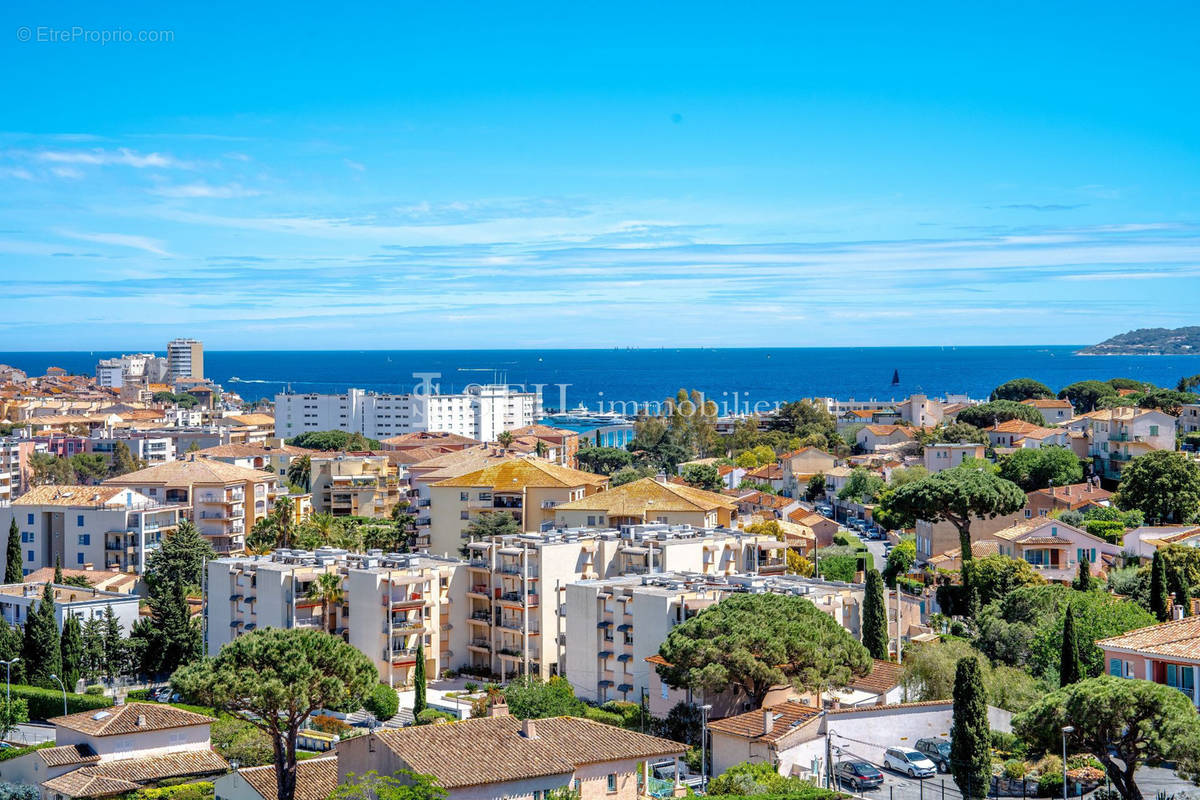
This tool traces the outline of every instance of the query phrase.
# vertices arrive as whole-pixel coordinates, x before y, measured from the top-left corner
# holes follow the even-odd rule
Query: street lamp
[[[67,701],[65,686],[60,678],[56,674],[52,674],[48,677],[55,680],[59,683],[62,690],[63,698],[63,706],[64,710],[63,713],[65,717],[68,714]]]
[[[1062,758],[1063,780],[1063,800],[1067,800],[1068,796],[1067,781],[1067,760],[1066,737],[1075,730],[1074,726],[1069,725],[1061,728],[1062,736]]]
[[[702,717],[702,785],[706,793],[707,792],[708,774],[707,741],[708,740],[707,727],[708,713],[713,707],[709,704],[701,705]]]
[[[11,666],[20,660],[20,657],[14,657],[13,659],[1,662],[0,663],[4,663],[6,667],[6,701],[10,703],[11,701]]]

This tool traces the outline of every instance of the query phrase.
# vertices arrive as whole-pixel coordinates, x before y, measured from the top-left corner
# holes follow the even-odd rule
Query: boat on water
[[[900,380],[898,370],[894,370],[893,376],[891,382],[892,386],[896,386],[900,384]]]
[[[548,424],[575,425],[592,425],[596,426],[626,424],[630,422],[628,418],[619,414],[593,411],[587,409],[585,405],[581,404],[575,409],[547,416],[544,421]]]

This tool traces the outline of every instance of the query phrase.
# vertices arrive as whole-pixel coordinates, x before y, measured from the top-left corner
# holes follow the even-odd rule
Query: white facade
[[[71,585],[54,584],[53,588],[56,624],[61,632],[64,620],[69,616],[74,616],[83,624],[93,618],[105,618],[107,608],[111,608],[124,635],[128,635],[138,618],[140,597],[133,594],[111,592]],[[44,584],[30,583],[26,584],[10,584],[0,586],[0,615],[10,626],[23,627],[31,613],[41,601],[44,590]]]
[[[473,386],[465,392],[454,394],[379,394],[351,388],[344,394],[280,394],[275,396],[275,429],[278,437],[289,438],[308,431],[341,430],[360,433],[369,438],[383,439],[407,433],[423,431],[442,431],[491,442],[501,432],[535,424],[542,416],[541,394],[529,392],[517,392],[504,385]]]
[[[95,373],[96,380],[101,387],[118,389],[130,382],[161,382],[166,377],[168,369],[168,359],[149,353],[123,355],[117,358],[103,359],[98,362]]]

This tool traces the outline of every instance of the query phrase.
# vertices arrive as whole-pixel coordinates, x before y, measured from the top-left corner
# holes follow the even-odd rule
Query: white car
[[[890,748],[885,751],[884,766],[913,778],[927,778],[936,775],[937,769],[934,763],[925,755],[915,750],[906,748]]]

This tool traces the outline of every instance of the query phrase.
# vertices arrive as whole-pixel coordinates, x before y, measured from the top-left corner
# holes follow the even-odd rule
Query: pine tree
[[[24,575],[20,537],[15,515],[10,524],[6,553],[5,584],[18,584],[23,582]]]
[[[414,688],[415,692],[413,714],[418,715],[427,708],[426,697],[426,673],[423,641],[418,641],[416,656],[416,664],[414,670]]]
[[[991,764],[991,733],[988,718],[987,694],[983,684],[978,659],[966,656],[957,662],[953,699],[953,726],[951,732],[951,770],[955,781],[963,797],[981,800],[987,796],[990,788]]]
[[[52,584],[46,583],[41,599],[34,610],[28,616],[25,627],[22,651],[28,682],[32,685],[52,688],[58,684],[49,677],[53,674],[61,675],[61,661],[60,638],[55,616],[55,608]]]
[[[23,648],[23,635],[20,628],[11,626],[0,615],[0,660],[10,661],[21,656]],[[11,667],[11,672],[6,669],[6,677],[10,674],[13,683],[23,683],[24,665],[22,661],[18,660]]]
[[[1077,682],[1085,677],[1079,653],[1078,638],[1076,628],[1075,612],[1073,604],[1068,603],[1064,613],[1064,622],[1060,660],[1060,686],[1064,687]]]
[[[873,658],[883,660],[888,659],[888,639],[886,605],[884,584],[880,573],[873,569],[867,572],[862,617],[862,642]]]
[[[160,592],[150,600],[151,618],[157,641],[155,652],[157,673],[171,674],[178,668],[199,658],[202,654],[203,647],[200,627],[192,618],[184,588],[178,585],[169,590]]]
[[[63,575],[61,563],[61,555],[56,555],[54,576],[53,581],[56,585],[61,585],[63,582]]]
[[[1157,550],[1153,556],[1151,572],[1150,595],[1150,610],[1160,622],[1169,620],[1171,610],[1166,581],[1165,564],[1161,551]]]
[[[141,466],[133,456],[127,444],[122,441],[117,441],[113,447],[112,458],[109,473],[110,477],[118,477],[138,470]]]
[[[85,679],[89,684],[97,681],[103,675],[104,669],[103,624],[100,616],[93,616],[84,623],[82,632],[84,648],[84,658],[83,662]]]
[[[110,682],[125,671],[126,653],[125,643],[122,639],[120,625],[110,606],[106,606],[103,620],[102,633],[103,663],[103,673]]]
[[[73,687],[83,674],[84,660],[84,644],[81,626],[77,617],[72,614],[67,616],[64,621],[60,642],[61,665],[62,671],[61,675],[67,687]]]
[[[1073,588],[1084,592],[1091,591],[1094,586],[1094,579],[1091,572],[1091,564],[1087,557],[1082,557],[1079,561],[1078,573],[1077,577],[1073,583]]]

